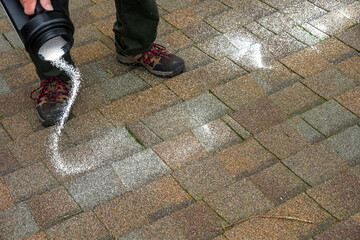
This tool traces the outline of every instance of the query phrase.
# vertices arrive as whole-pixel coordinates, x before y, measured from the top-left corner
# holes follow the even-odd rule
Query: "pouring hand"
[[[38,0],[20,0],[21,3],[24,8],[24,10],[25,14],[30,15],[36,14],[35,13],[35,9],[37,1]],[[42,7],[46,10],[50,11],[54,9],[53,8],[50,0],[40,0],[40,3]]]

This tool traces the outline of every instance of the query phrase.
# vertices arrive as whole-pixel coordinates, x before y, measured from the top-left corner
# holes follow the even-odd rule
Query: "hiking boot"
[[[53,126],[59,122],[63,113],[64,108],[69,97],[70,88],[69,86],[69,82],[61,80],[57,77],[49,78],[50,79],[41,80],[41,85],[36,89],[32,91],[31,96],[30,94],[31,99],[36,100],[36,108],[40,117],[43,120],[42,123],[45,127],[49,126]],[[38,97],[34,98],[33,93],[37,91],[40,90]]]
[[[136,56],[128,55],[124,54],[118,51],[117,52],[117,57],[120,62],[126,64],[139,65],[143,65],[148,71],[154,75],[161,77],[165,77],[169,78],[179,74],[184,70],[185,65],[184,60],[174,54],[168,53],[165,47],[161,45],[154,43],[151,49],[141,54],[135,55]]]

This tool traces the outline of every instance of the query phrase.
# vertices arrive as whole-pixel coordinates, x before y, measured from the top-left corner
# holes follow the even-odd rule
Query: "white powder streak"
[[[57,171],[61,173],[62,175],[76,173],[83,171],[89,170],[95,166],[95,164],[87,162],[87,163],[78,164],[78,166],[74,166],[73,164],[67,164],[64,160],[59,151],[59,143],[62,132],[66,121],[69,116],[71,108],[75,100],[80,87],[81,79],[81,75],[78,69],[71,65],[66,62],[63,58],[60,58],[52,61],[51,62],[52,65],[64,71],[70,77],[71,81],[71,87],[70,96],[64,110],[59,122],[55,127],[55,131],[50,137],[51,162],[53,163]]]
[[[62,154],[60,152],[59,148],[60,140],[65,123],[69,116],[71,108],[74,103],[80,87],[81,79],[81,75],[78,69],[66,62],[62,57],[65,54],[61,47],[64,46],[64,39],[60,37],[61,38],[54,38],[51,43],[47,45],[38,52],[44,59],[49,61],[55,67],[65,72],[69,77],[71,81],[71,89],[69,98],[63,110],[60,120],[54,128],[55,131],[50,135],[49,154],[51,163],[52,163],[56,171],[63,176],[88,171],[100,165],[119,151],[121,145],[121,141],[116,139],[112,133],[90,144],[91,146],[85,150],[92,155],[82,156],[84,148],[78,151]],[[122,149],[126,149],[124,145]]]
[[[132,149],[126,145],[132,146],[130,141],[126,139],[126,135],[117,129],[109,132],[104,136],[95,139],[85,146],[78,146],[72,152],[67,151],[65,154],[66,158],[60,153],[59,146],[60,138],[67,119],[70,113],[71,108],[75,100],[80,87],[81,79],[81,75],[78,69],[69,64],[63,59],[58,59],[51,62],[54,66],[66,72],[66,74],[70,77],[72,85],[69,99],[65,107],[59,123],[55,127],[55,131],[50,136],[50,141],[49,148],[51,152],[50,155],[50,159],[56,171],[63,176],[68,175],[75,174],[88,171],[97,167],[115,155],[121,155],[123,150],[124,152]],[[84,150],[89,154],[84,155]]]
[[[259,44],[255,44],[254,47],[254,64],[255,62],[258,68],[265,68],[264,64],[263,63],[261,49],[261,45]]]
[[[78,69],[71,65],[66,62],[62,57],[65,53],[63,49],[67,42],[60,36],[51,39],[41,46],[38,53],[44,60],[49,61],[55,67],[64,71],[70,77],[71,83],[71,89],[69,98],[67,104],[66,104],[59,122],[55,127],[54,133],[50,135],[50,142],[49,147],[51,151],[50,155],[51,161],[54,165],[55,169],[63,175],[68,174],[76,173],[89,170],[95,167],[94,161],[88,162],[77,162],[75,165],[70,163],[66,163],[63,157],[59,151],[59,144],[61,135],[66,121],[69,116],[71,108],[75,100],[80,87],[81,75]]]

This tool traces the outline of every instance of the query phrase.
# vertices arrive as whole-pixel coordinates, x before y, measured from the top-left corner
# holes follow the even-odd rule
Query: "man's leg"
[[[167,53],[164,47],[154,43],[156,38],[159,15],[157,5],[155,0],[115,0],[117,12],[117,20],[114,25],[115,39],[116,46],[118,53],[118,58],[120,62],[127,64],[140,63],[154,75],[162,77],[171,77],[176,75],[183,71],[185,65],[183,60],[175,55]]]
[[[154,41],[155,41],[159,19],[158,9],[155,0],[115,0],[117,12],[117,20],[114,25],[115,38],[116,42],[116,46],[119,51],[128,55],[136,55],[150,49]]]
[[[58,77],[63,80],[69,80],[68,76],[63,72],[51,65],[51,63],[49,62],[44,61],[39,58],[38,55],[30,54],[29,54],[36,68],[37,73],[40,79],[47,79],[51,77]],[[69,0],[60,0],[64,8],[65,11],[69,16],[68,3]],[[64,57],[66,61],[73,65],[74,64],[70,56],[70,53],[66,53]]]

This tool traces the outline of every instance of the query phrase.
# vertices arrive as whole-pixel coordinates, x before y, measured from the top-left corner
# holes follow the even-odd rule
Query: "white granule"
[[[38,52],[38,55],[44,58],[44,60],[49,61],[53,61],[61,58],[65,53],[63,49],[63,48],[67,43],[64,39],[63,37],[59,36],[56,37],[51,39],[43,44],[40,48]]]

